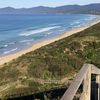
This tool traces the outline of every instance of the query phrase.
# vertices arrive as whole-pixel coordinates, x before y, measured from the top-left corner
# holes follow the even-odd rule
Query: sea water
[[[81,27],[86,25],[100,18],[99,16],[92,15],[74,14],[63,14],[61,15],[0,15],[0,56],[4,56],[9,54],[14,53],[19,51],[30,47],[37,42],[43,40],[56,37],[57,36],[63,34],[63,33],[76,27]]]

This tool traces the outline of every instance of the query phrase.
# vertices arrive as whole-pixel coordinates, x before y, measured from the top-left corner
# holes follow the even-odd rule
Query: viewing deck
[[[100,100],[100,68],[99,70],[96,66],[89,64],[84,64],[80,71],[79,72],[76,76],[76,77],[73,81],[72,83],[67,90],[61,99],[62,100]],[[76,94],[79,89],[79,88],[82,84],[82,91],[81,95],[79,99],[75,99]],[[95,75],[96,75],[96,80],[93,84],[91,80],[92,74]]]

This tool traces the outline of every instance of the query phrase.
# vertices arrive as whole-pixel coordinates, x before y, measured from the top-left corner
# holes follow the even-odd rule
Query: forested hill
[[[68,5],[57,7],[49,7],[41,6],[29,8],[24,8],[16,9],[11,7],[1,8],[0,9],[0,14],[63,14],[72,13],[87,14],[100,14],[100,3],[95,3],[97,4],[82,5]]]

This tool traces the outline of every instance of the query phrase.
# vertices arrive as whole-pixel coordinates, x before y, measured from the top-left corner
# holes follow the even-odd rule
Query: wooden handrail
[[[91,74],[93,74],[100,75],[100,69],[91,64],[84,64],[80,71],[79,72],[76,76],[76,77],[73,81],[72,83],[64,94],[62,98],[60,99],[63,100],[73,100],[74,96],[75,96],[77,91],[78,91],[79,88],[83,81],[83,90],[80,100],[90,100],[91,92]],[[100,78],[96,78],[99,80],[96,82],[100,81]],[[100,89],[99,90],[100,92]]]
[[[93,74],[100,75],[100,69],[93,65],[91,65],[91,73]]]

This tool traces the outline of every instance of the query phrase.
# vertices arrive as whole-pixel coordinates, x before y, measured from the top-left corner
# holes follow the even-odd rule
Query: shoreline
[[[54,42],[62,39],[72,35],[74,34],[78,34],[77,33],[82,31],[100,22],[100,18],[98,21],[97,19],[94,23],[94,21],[85,26],[84,26],[73,28],[70,30],[64,33],[53,38],[48,39],[46,40],[42,40],[32,45],[30,48],[22,50],[18,52],[11,54],[1,57],[0,58],[0,65],[3,65],[5,63],[7,63],[14,59],[18,58],[18,57],[22,56],[22,55],[35,50],[47,45]],[[1,67],[3,66],[0,66]]]

